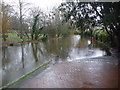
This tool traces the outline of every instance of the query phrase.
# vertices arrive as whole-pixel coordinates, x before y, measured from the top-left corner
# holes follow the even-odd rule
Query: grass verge
[[[33,70],[34,71],[29,72],[26,74],[22,76],[16,80],[10,83],[5,86],[4,85],[1,89],[0,87],[0,90],[3,89],[1,90],[8,88],[17,82],[23,79],[34,72],[43,67],[49,64],[51,62],[49,61],[47,62],[46,62]]]

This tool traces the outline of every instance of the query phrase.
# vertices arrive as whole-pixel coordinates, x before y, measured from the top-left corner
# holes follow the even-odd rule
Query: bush
[[[94,39],[96,39],[104,43],[109,44],[110,44],[110,38],[107,32],[105,31],[107,30],[101,29],[96,29],[92,31],[92,36],[96,38]]]

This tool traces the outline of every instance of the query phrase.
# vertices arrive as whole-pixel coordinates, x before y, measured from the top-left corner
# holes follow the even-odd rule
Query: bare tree
[[[20,27],[19,24],[20,26],[19,22],[20,24],[19,19],[18,15],[19,17],[18,13],[14,13],[14,15],[10,16],[10,30],[13,30],[18,31]]]
[[[9,18],[8,11],[9,5],[5,5],[3,1],[2,6],[2,12],[1,10],[2,14],[1,12],[2,20],[2,37],[5,42],[6,40],[6,38],[9,37],[5,34],[8,32],[9,22]]]
[[[23,34],[22,36],[23,32],[22,24],[23,22],[23,13],[22,15],[23,3],[20,1],[22,0],[19,0],[19,7],[20,19],[19,18],[20,22],[20,33],[21,33],[20,37],[22,40],[23,36],[22,38]]]
[[[23,34],[25,33],[24,30],[24,26],[23,28],[24,24],[23,26],[24,23],[25,15],[29,10],[31,8],[28,8],[28,5],[30,5],[30,3],[27,3],[22,0],[18,0],[18,5],[16,2],[15,4],[17,5],[12,5],[18,7],[15,9],[18,10],[19,16],[19,22],[20,26],[19,24],[20,34],[20,38],[23,39]],[[16,12],[17,12],[18,11],[16,11]]]
[[[31,8],[30,13],[30,17],[28,17],[32,20],[30,20],[31,26],[33,25],[34,17],[38,15],[39,13],[39,19],[38,23],[39,27],[47,25],[46,24],[47,17],[46,14],[38,7],[33,7],[35,8]]]

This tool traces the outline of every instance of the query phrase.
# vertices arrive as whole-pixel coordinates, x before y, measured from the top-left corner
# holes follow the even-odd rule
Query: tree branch
[[[96,7],[95,7],[93,3],[91,3],[91,5],[96,12],[99,17],[100,15],[100,18],[103,18],[103,16],[98,12]]]

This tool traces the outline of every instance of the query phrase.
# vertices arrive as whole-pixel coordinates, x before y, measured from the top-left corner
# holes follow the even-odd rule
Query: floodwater
[[[68,37],[57,39],[49,39],[46,41],[41,42],[37,43],[26,43],[21,45],[9,46],[5,48],[3,48],[2,53],[2,86],[3,86],[15,80],[21,76],[29,72],[42,64],[47,61],[52,60],[54,64],[55,63],[56,63],[64,61],[71,61],[79,59],[88,58],[90,58],[102,56],[108,56],[112,54],[109,52],[109,48],[101,44],[94,41],[91,41],[90,38],[86,38],[82,37],[79,35],[74,35]]]

